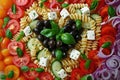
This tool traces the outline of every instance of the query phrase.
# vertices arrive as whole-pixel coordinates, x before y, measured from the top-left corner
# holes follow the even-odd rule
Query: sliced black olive
[[[44,25],[44,21],[42,19],[40,22],[39,20],[37,24],[36,24],[38,29],[41,30],[42,30]]]
[[[48,47],[48,41],[50,40],[46,39],[43,41],[43,46]]]
[[[62,45],[62,41],[57,41],[56,46],[57,47],[63,46]]]
[[[67,53],[65,52],[63,52],[63,58],[67,58]]]
[[[78,30],[73,30],[70,32],[71,36],[72,34],[74,38],[77,34],[79,34]]]
[[[56,43],[54,39],[50,39],[48,43],[49,47],[49,48],[53,49],[55,47]]]
[[[47,28],[51,28],[50,20],[45,20],[44,23],[45,27]]]
[[[73,48],[75,46],[71,44],[67,46],[70,48]]]
[[[33,29],[33,32],[38,35],[40,34],[40,31],[37,27]]]
[[[38,37],[37,35],[38,40],[43,41],[44,40],[44,36],[39,34]]]
[[[55,50],[52,50],[52,56],[55,57]]]
[[[61,50],[65,52],[69,50],[68,45],[63,45],[59,48],[61,48]]]
[[[64,28],[65,33],[66,32],[70,32],[72,29],[71,30],[71,25],[65,25]]]
[[[73,29],[71,30],[76,30],[76,24],[73,24],[71,28]]]
[[[81,40],[82,37],[80,35],[76,35],[75,38],[76,41]]]
[[[71,19],[69,20],[68,20],[66,24],[72,25],[75,24],[75,21]]]

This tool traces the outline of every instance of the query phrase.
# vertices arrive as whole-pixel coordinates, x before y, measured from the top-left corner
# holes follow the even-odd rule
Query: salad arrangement
[[[0,0],[0,80],[119,80],[120,68],[120,52],[119,48],[120,44],[120,5],[120,0],[8,0]]]

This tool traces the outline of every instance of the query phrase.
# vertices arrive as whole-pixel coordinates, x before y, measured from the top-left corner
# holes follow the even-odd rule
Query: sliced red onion
[[[119,34],[120,32],[120,24],[117,25],[118,31]],[[119,38],[120,38],[120,37],[119,36]]]
[[[119,39],[114,43],[116,44],[117,54],[119,57],[120,55],[120,39]]]
[[[110,69],[118,69],[120,66],[120,60],[118,56],[117,55],[113,55],[113,56],[106,60],[106,62],[105,62],[107,67]]]
[[[120,38],[120,34],[119,32],[116,36],[116,40],[119,40]]]
[[[117,16],[117,17],[113,19],[112,23],[113,27],[119,27],[116,25],[120,24],[120,16]]]
[[[116,7],[117,6],[120,4],[120,0],[112,0],[114,1],[109,0],[105,0],[106,4]]]
[[[100,48],[100,49],[97,55],[98,56],[101,58],[107,58],[113,55],[114,51],[112,49],[111,54],[107,55],[106,55],[102,52],[103,48]]]
[[[101,72],[101,76],[103,79],[104,80],[109,80],[111,76],[111,74],[107,69],[103,69]]]
[[[119,5],[116,9],[116,14],[119,15],[120,15],[120,3]]]

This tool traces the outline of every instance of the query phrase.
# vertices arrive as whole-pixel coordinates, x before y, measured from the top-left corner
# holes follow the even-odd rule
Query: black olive
[[[60,47],[62,45],[62,41],[57,41],[56,46],[56,47]]]
[[[63,58],[67,58],[67,53],[65,52],[63,52]]]
[[[74,38],[79,32],[77,31],[79,30],[73,30],[70,32],[71,36],[72,34]]]
[[[44,23],[45,27],[47,28],[51,28],[50,20],[45,20]]]
[[[81,36],[79,34],[75,36],[75,39],[76,41],[81,40]]]
[[[71,30],[76,30],[76,24],[73,24],[71,28],[73,29]]]
[[[68,20],[66,24],[72,25],[75,24],[75,21],[71,19],[69,20]]]
[[[72,30],[70,25],[65,25],[64,28],[65,33],[66,32],[70,32]]]
[[[44,36],[39,34],[38,37],[37,35],[38,40],[43,41],[44,40]]]
[[[79,32],[81,35],[84,30],[82,29],[84,28],[80,28]]]
[[[33,29],[33,32],[38,35],[40,34],[40,31],[37,27]]]
[[[43,46],[48,47],[48,39],[45,39],[43,42]]]
[[[61,48],[61,50],[65,52],[69,50],[68,45],[63,45],[59,48]]]
[[[71,44],[67,46],[70,48],[73,48],[75,46]]]
[[[48,43],[48,44],[50,48],[54,48],[56,44],[55,40],[54,39],[50,39]]]
[[[41,30],[42,30],[44,25],[44,21],[42,20],[43,21],[38,21],[37,25],[36,23],[38,29]]]
[[[52,51],[52,56],[55,57],[55,50]]]

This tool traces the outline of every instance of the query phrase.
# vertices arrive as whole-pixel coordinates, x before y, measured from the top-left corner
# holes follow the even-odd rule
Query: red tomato
[[[26,3],[25,8],[29,8],[32,4],[34,1],[35,0],[29,0],[27,4]]]
[[[69,3],[77,3],[81,0],[69,0]]]
[[[20,28],[20,25],[18,21],[14,19],[10,20],[5,28],[5,30],[10,29],[12,33],[12,34],[16,34]]]
[[[89,74],[95,71],[98,67],[98,66],[95,61],[92,61],[90,64],[89,68],[87,70],[85,67],[85,63],[86,61],[85,60],[81,60],[80,63],[81,74],[82,73],[84,73],[84,75]]]
[[[83,76],[83,75],[80,69],[78,68],[76,68],[72,70],[70,80],[80,80],[80,77]]]
[[[10,43],[10,39],[6,37],[2,40],[1,45],[2,50],[3,49],[7,48],[9,43]]]
[[[103,18],[107,16],[108,16],[108,6],[107,5],[103,7],[99,10],[99,13],[102,17]]]
[[[54,80],[52,75],[48,72],[44,72],[40,73],[39,77],[40,79],[41,80]]]
[[[115,39],[116,38],[110,35],[104,35],[104,37],[103,35],[99,41],[99,46],[100,46],[106,42],[109,42],[114,43]]]
[[[31,80],[35,80],[35,78],[39,76],[39,73],[33,70],[30,71],[30,70],[26,72],[23,72],[23,74],[27,79]],[[27,65],[29,66],[28,67],[32,69],[33,68],[37,68],[37,65],[36,65],[32,63],[31,63]],[[41,78],[41,80],[42,80],[42,79]]]
[[[61,8],[60,4],[57,2],[53,2],[50,6],[51,9],[54,10],[58,10],[58,12]]]
[[[105,0],[99,0],[98,6],[96,8],[96,12],[101,8],[105,6],[106,5]]]
[[[24,16],[24,12],[22,8],[18,6],[16,6],[17,11],[16,12],[15,14],[13,13],[11,8],[9,9],[7,14],[8,14],[10,18],[17,19],[18,19]]]
[[[50,8],[50,4],[51,4],[49,1],[49,0],[45,2],[44,1],[44,5],[48,8]]]
[[[111,49],[109,48],[105,48],[101,51],[106,55],[110,55],[111,51]]]
[[[0,29],[0,37],[4,37],[5,35],[5,33],[3,29]]]
[[[113,26],[108,24],[107,25],[103,25],[102,28],[101,33],[102,37],[104,35],[108,35],[115,36],[117,32],[115,29],[116,28],[111,27]]]
[[[11,42],[8,46],[8,47],[10,54],[15,55],[17,55],[16,48],[17,50],[17,47],[21,48],[22,51],[24,48],[23,44],[20,42],[12,41],[14,42]]]
[[[96,50],[91,50],[88,54],[88,58],[92,58],[96,56],[98,53],[98,51]]]
[[[24,6],[28,4],[29,0],[14,0],[15,4],[18,6]]]
[[[16,66],[20,67],[25,66],[30,62],[30,56],[28,54],[24,54],[24,56],[22,57],[14,56],[13,58],[13,62]]]
[[[88,0],[84,1],[89,5],[87,6],[90,6],[92,2],[92,0]]]

